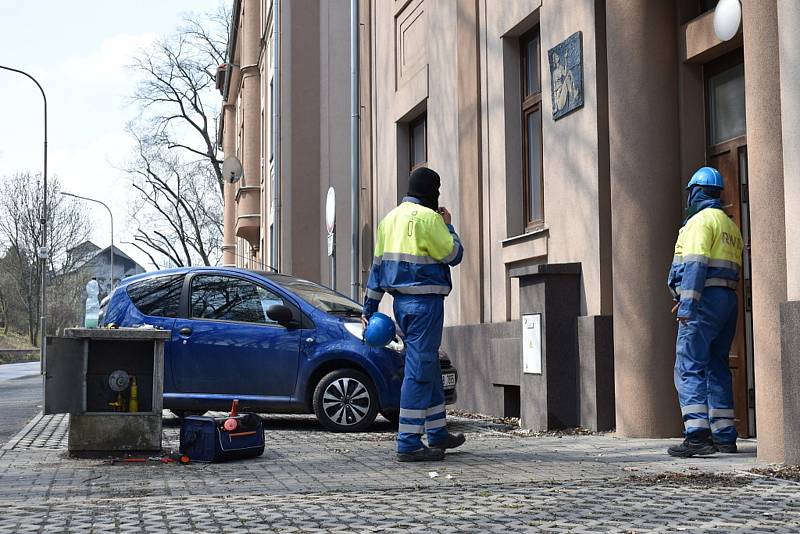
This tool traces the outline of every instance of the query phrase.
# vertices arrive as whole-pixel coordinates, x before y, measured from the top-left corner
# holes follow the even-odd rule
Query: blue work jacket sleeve
[[[681,263],[672,262],[673,263],[668,274],[667,283],[670,293],[675,301],[679,301],[680,296],[677,290],[680,284],[680,272],[683,267]]]
[[[363,317],[369,318],[377,311],[384,292],[381,281],[381,274],[382,264],[381,259],[384,252],[384,244],[385,240],[384,231],[384,226],[383,221],[377,226],[374,258],[367,284],[362,312]]]
[[[702,295],[706,280],[707,264],[701,261],[689,261],[684,263],[683,275],[680,288],[680,300],[677,317],[689,319],[693,317],[698,303]]]
[[[380,285],[381,273],[381,266],[380,262],[374,262],[371,268],[366,290],[362,313],[364,317],[369,318],[377,311],[384,292]]]
[[[445,261],[451,266],[457,266],[462,261],[463,257],[464,249],[459,237],[452,224],[448,224],[447,227],[452,237],[454,242],[454,246],[453,255],[451,256],[450,261]]]
[[[694,216],[686,225],[681,236],[682,268],[682,274],[680,284],[680,299],[677,317],[689,319],[693,317],[698,303],[702,295],[706,282],[709,259],[714,241],[714,229],[712,224],[699,216]]]

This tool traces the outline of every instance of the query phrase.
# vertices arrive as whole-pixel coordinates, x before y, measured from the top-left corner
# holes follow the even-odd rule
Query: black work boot
[[[735,441],[731,442],[720,442],[714,441],[714,445],[717,451],[721,453],[732,454],[737,453],[738,449],[737,445]]]
[[[688,437],[679,445],[669,447],[667,452],[670,456],[686,458],[694,456],[704,456],[713,454],[718,451],[711,439],[707,437],[703,438]]]
[[[463,433],[454,434],[448,433],[447,437],[443,440],[439,442],[429,444],[429,447],[443,450],[456,448],[465,443],[465,437]]]
[[[435,461],[440,461],[444,459],[444,450],[435,448],[423,447],[422,448],[411,452],[397,452],[397,461],[400,462]]]

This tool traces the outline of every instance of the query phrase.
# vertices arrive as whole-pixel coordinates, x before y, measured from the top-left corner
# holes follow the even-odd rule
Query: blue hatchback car
[[[317,284],[288,275],[231,268],[179,268],[126,278],[102,303],[100,324],[130,327],[144,324],[171,331],[165,350],[164,406],[179,416],[229,408],[233,399],[239,399],[240,410],[271,413],[314,413],[322,425],[333,431],[361,431],[368,427],[379,413],[394,423],[398,420],[400,392],[404,367],[404,343],[399,335],[385,347],[371,348],[362,342],[361,306],[345,296]],[[456,401],[457,371],[444,353],[439,353],[447,404]]]

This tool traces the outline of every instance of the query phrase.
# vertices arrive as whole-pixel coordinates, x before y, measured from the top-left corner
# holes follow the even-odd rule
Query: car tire
[[[315,389],[313,397],[313,407],[315,415],[321,424],[327,429],[334,432],[359,432],[364,430],[372,424],[378,413],[378,398],[376,389],[371,379],[363,373],[352,369],[341,369],[327,374],[320,380]]]
[[[386,419],[396,428],[399,424],[400,417],[398,410],[386,410],[380,412],[382,416]]]

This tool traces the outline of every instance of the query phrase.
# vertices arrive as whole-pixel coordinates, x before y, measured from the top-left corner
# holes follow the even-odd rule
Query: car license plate
[[[443,374],[442,376],[443,382],[443,386],[447,388],[448,387],[452,387],[456,385],[456,378],[455,374],[449,373],[447,374]]]

